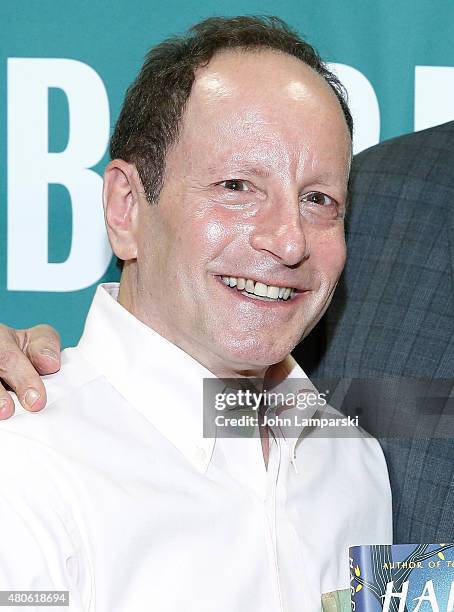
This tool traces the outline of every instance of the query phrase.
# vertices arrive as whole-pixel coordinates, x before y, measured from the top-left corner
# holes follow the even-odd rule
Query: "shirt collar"
[[[215,438],[203,436],[203,378],[217,378],[208,370],[188,354],[143,323],[117,302],[119,283],[107,283],[98,286],[86,320],[83,334],[78,345],[80,351],[124,398],[131,404],[201,472],[206,472],[213,453]],[[275,392],[301,392],[301,382],[304,378],[304,389],[314,389],[306,375],[290,354],[282,363],[270,368],[272,378],[279,381],[272,387]],[[293,460],[298,440],[304,428],[292,428],[291,432],[280,431],[287,443]],[[309,408],[304,413],[304,417],[310,417],[316,411]]]
[[[214,438],[203,438],[203,417],[202,402],[204,378],[214,378],[213,374],[182,350],[136,318],[117,301],[119,286],[116,282],[98,286],[86,320],[83,334],[78,346],[83,355],[109,382],[113,387],[181,452],[201,472],[206,471],[213,451]]]

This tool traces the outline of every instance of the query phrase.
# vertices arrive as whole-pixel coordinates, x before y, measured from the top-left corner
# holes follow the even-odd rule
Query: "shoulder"
[[[95,379],[100,376],[93,366],[83,358],[80,351],[76,348],[67,348],[61,354],[61,367],[59,371],[50,375],[42,376],[42,380],[46,389],[47,397],[46,407],[50,406],[64,396],[70,394],[88,382]],[[0,422],[0,428],[3,424],[7,424],[15,421],[20,414],[31,414],[23,408],[22,408],[15,394],[12,394],[15,404],[16,411],[12,419]]]
[[[61,400],[66,396],[70,396],[88,383],[100,378],[101,374],[83,357],[80,350],[77,347],[65,349],[62,353],[61,358],[61,369],[56,373],[48,376],[44,376],[43,379],[48,397],[48,407]]]
[[[358,154],[354,158],[352,168],[352,176],[355,177],[356,173],[362,173],[373,172],[394,174],[419,168],[420,176],[424,177],[427,173],[427,162],[447,167],[450,165],[452,174],[452,164],[454,160],[454,120],[447,123],[416,132],[410,133],[384,141]],[[421,164],[426,164],[425,168]]]
[[[10,419],[0,422],[0,486],[9,481],[8,491],[17,491],[26,482],[31,494],[38,487],[47,486],[49,495],[52,478],[48,478],[50,466],[55,465],[58,471],[62,465],[62,460],[55,460],[59,446],[57,441],[64,430],[70,428],[72,415],[76,414],[73,408],[82,389],[98,377],[89,364],[83,361],[75,348],[63,351],[61,369],[57,373],[43,378],[47,396],[47,404],[40,412],[32,413],[22,408],[15,395],[15,413]]]
[[[22,408],[15,396],[15,413],[10,419],[0,422],[0,487],[8,480],[17,482],[17,487],[39,484],[41,488],[56,483],[64,472],[67,461],[71,459],[73,445],[80,444],[86,438],[87,421],[94,405],[92,389],[94,385],[101,385],[102,378],[80,355],[76,349],[66,349],[62,355],[62,366],[58,373],[44,378],[48,403],[40,412],[32,413]]]
[[[144,429],[144,419],[140,412],[126,400],[108,379],[100,373],[76,351],[65,351],[60,372],[54,376],[47,377],[45,384],[48,396],[48,404],[40,412],[30,413],[18,407],[17,414],[10,419],[0,422],[0,488],[7,478],[16,479],[20,486],[25,486],[33,478],[43,483],[43,487],[63,491],[60,483],[65,483],[65,497],[72,495],[86,480],[87,474],[96,467],[100,476],[105,469],[111,470],[113,464],[122,466],[128,454],[128,436],[142,434]],[[146,449],[147,436],[143,435],[143,442]]]
[[[383,245],[385,240],[388,253],[403,252],[407,258],[417,254],[423,268],[428,258],[433,261],[432,248],[434,242],[427,237],[436,236],[436,231],[445,231],[449,226],[449,220],[454,211],[454,121],[446,124],[386,141],[361,153],[354,158],[349,186],[350,204],[347,225],[347,232],[350,238],[356,233],[355,244],[351,248],[362,254],[371,252],[372,242],[381,260],[384,256]],[[435,248],[442,253],[440,263],[446,258],[445,247],[452,238],[448,235],[446,240],[438,240]],[[390,249],[388,242],[390,238],[395,241]]]

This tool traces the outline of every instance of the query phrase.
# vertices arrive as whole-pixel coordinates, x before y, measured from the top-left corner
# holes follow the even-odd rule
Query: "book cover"
[[[410,545],[372,545],[351,547],[349,552],[350,562],[350,591],[352,612],[454,612],[454,544],[412,544]]]

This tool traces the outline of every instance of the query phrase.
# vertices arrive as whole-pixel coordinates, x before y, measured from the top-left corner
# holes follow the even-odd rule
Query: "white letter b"
[[[75,60],[54,58],[8,58],[8,255],[7,286],[8,290],[45,291],[75,291],[93,284],[104,274],[112,255],[105,233],[102,206],[102,178],[91,169],[104,155],[109,137],[109,103],[104,85],[98,74],[86,64]],[[63,184],[70,193],[72,204],[72,237],[70,255],[63,263],[48,263],[48,184]],[[48,88],[62,89],[67,97],[69,109],[69,137],[66,149],[58,153],[48,152]]]

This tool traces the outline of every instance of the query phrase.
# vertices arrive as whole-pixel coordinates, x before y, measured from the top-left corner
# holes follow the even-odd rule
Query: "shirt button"
[[[205,462],[207,458],[207,454],[205,450],[201,447],[196,447],[194,454],[194,458],[197,463],[205,463]]]

